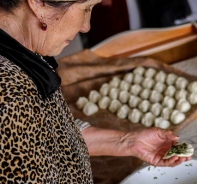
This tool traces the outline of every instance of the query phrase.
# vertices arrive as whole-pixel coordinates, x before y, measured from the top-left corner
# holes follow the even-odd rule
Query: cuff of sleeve
[[[85,122],[79,119],[77,119],[76,118],[75,123],[80,130],[81,131],[82,131],[87,128],[91,126],[89,122]]]

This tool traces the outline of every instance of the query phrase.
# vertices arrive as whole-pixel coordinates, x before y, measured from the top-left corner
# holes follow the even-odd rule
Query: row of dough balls
[[[128,74],[124,75],[122,81],[119,77],[114,77],[110,82],[102,85],[99,91],[93,90],[89,93],[88,99],[85,97],[80,97],[76,103],[78,108],[83,110],[84,114],[88,116],[92,115],[100,109],[109,109],[111,112],[116,113],[119,118],[128,118],[131,122],[136,123],[140,122],[146,126],[155,126],[163,128],[167,128],[170,126],[170,122],[177,124],[181,122],[185,119],[185,113],[191,109],[191,104],[197,104],[197,81],[190,82],[186,79],[182,77],[179,77],[173,73],[167,74],[162,71],[157,72],[154,68],[150,68],[146,69],[142,67],[138,67]]]
[[[157,71],[156,69],[152,68],[136,67],[133,71],[126,74],[123,78],[124,81],[135,84],[141,84],[146,88],[151,88],[155,82],[164,83],[167,85],[173,85],[177,88],[180,89],[184,89],[188,87],[188,90],[191,92],[197,92],[197,83],[194,84],[196,85],[188,86],[189,82],[186,78],[179,76],[173,73],[170,73],[168,74],[163,71]],[[116,82],[114,81],[115,86],[113,87],[117,87],[118,84],[115,84],[117,81]],[[111,81],[112,83],[110,84],[114,83]],[[145,81],[143,80],[146,79]]]
[[[133,123],[139,123],[141,122],[144,126],[149,127],[155,125],[153,126],[159,127],[165,129],[169,127],[171,122],[174,124],[178,124],[185,120],[186,117],[184,113],[179,110],[175,109],[172,109],[166,106],[167,107],[162,107],[162,105],[158,103],[152,104],[147,100],[144,100],[139,103],[138,108],[130,108],[127,104],[123,104],[117,99],[115,99],[111,100],[108,96],[104,96],[99,100],[98,105],[90,101],[85,97],[80,97],[77,102],[77,106],[79,109],[83,109],[84,115],[85,113],[88,117],[89,116],[95,113],[100,109],[109,109],[112,113],[116,113],[117,116],[122,119],[128,119]]]

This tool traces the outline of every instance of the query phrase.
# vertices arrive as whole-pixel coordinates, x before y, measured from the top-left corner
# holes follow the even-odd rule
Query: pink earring
[[[43,19],[40,20],[41,28],[44,32],[45,31],[47,30],[47,25],[44,21]]]

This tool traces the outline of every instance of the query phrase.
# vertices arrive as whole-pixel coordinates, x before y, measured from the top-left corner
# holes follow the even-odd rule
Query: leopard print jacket
[[[75,125],[74,120],[61,93],[60,89],[55,92],[47,98],[43,100],[38,92],[37,87],[28,75],[19,67],[4,57],[0,56],[0,183],[19,184],[89,184],[93,183],[92,175],[88,151],[79,129]]]

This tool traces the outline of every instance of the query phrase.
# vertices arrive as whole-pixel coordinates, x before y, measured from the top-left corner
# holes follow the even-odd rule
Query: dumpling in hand
[[[137,108],[135,108],[131,110],[128,115],[128,119],[133,123],[139,123],[143,114],[142,114],[141,110],[140,112]]]
[[[163,158],[164,159],[168,159],[174,156],[183,157],[189,157],[193,155],[194,153],[194,148],[191,144],[185,143],[179,143],[179,144],[172,146],[172,148],[166,152],[166,153]]]

